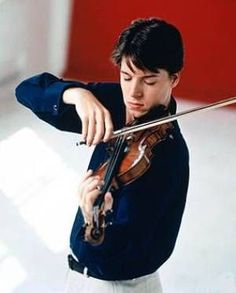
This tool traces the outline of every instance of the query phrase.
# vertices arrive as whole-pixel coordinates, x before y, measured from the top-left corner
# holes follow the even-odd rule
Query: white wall
[[[69,23],[71,0],[6,0],[0,2],[0,42],[1,46],[0,55],[0,84],[18,75],[22,78],[42,71],[49,71],[59,75],[63,71],[65,62]]]

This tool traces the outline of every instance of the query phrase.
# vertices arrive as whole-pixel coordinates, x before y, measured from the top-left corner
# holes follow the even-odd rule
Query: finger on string
[[[81,177],[80,184],[82,183],[92,176],[93,172],[93,170],[92,169],[88,169],[85,174]]]
[[[101,194],[101,189],[104,184],[104,181],[99,178],[95,177],[94,177],[92,181],[90,181],[86,188],[86,192],[90,192],[94,190],[96,190],[100,192]]]
[[[104,200],[104,205],[103,209],[105,213],[106,212],[110,210],[112,210],[113,202],[113,198],[111,192],[107,192],[105,195]]]
[[[93,170],[89,169],[83,176],[79,184],[78,189],[78,195],[80,200],[80,204],[81,206],[84,197],[86,193],[86,189],[89,183],[93,181],[95,176],[92,176]]]
[[[90,188],[89,188],[91,183],[94,181],[95,181],[95,180],[94,176],[90,176],[92,177],[89,177],[80,183],[79,188],[79,192],[81,197],[87,196],[86,195],[89,191],[90,190],[92,189]],[[98,180],[97,178],[96,180]]]

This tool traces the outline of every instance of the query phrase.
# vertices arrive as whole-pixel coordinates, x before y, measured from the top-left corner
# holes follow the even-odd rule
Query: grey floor
[[[14,95],[15,82],[1,87],[0,102],[0,293],[37,293],[62,292],[65,283],[67,270],[66,261],[70,228],[77,208],[76,190],[81,176],[85,170],[92,150],[84,146],[76,147],[79,135],[61,132],[40,121],[29,111],[15,102]],[[236,181],[236,113],[235,109],[224,108],[201,114],[196,114],[189,118],[184,118],[180,122],[190,149],[191,167],[191,176],[187,203],[180,232],[174,253],[160,270],[164,293],[231,293],[236,292]],[[179,110],[200,105],[179,99]]]

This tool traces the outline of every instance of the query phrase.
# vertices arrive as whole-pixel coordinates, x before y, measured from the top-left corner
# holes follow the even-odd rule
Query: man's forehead
[[[147,69],[141,69],[136,66],[133,62],[131,58],[132,57],[123,57],[121,61],[121,71],[124,72],[137,74],[148,75],[158,75],[156,74],[160,73],[159,69],[155,72],[151,71]]]

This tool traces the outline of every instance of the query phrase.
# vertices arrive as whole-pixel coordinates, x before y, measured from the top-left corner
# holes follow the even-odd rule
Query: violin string
[[[116,166],[117,158],[119,155],[121,151],[125,141],[126,137],[126,135],[121,135],[117,137],[117,140],[115,144],[115,148],[112,156],[109,161],[109,163],[107,169],[105,173],[104,180],[105,182],[109,181],[110,177],[111,177]],[[135,119],[129,126],[136,124],[137,122]],[[105,186],[105,191],[108,187],[109,186]]]
[[[108,165],[105,177],[105,182],[109,181],[110,177],[111,177],[116,164],[117,158],[120,152],[122,144],[123,144],[123,136],[122,135],[118,141],[117,143],[116,141],[114,152],[111,159],[110,160],[109,164]]]
[[[106,168],[105,172],[104,179],[103,179],[105,183],[102,188],[102,191],[103,195],[98,198],[95,205],[99,205],[99,208],[104,198],[104,194],[108,191],[112,176],[113,176],[114,171],[117,166],[117,158],[119,158],[119,156],[123,148],[126,137],[126,135],[121,135],[117,137],[114,147],[114,150],[108,162],[107,168]],[[133,121],[132,124],[133,124],[137,123]]]
[[[111,177],[116,166],[117,158],[119,155],[123,145],[124,139],[125,136],[120,136],[117,140],[116,138],[115,148],[110,160],[108,164],[107,170],[106,170],[104,178],[105,184],[103,187],[102,194],[102,196],[98,197],[93,208],[93,216],[94,228],[96,229],[100,229],[99,212],[101,206],[104,200],[104,196],[106,191],[108,190],[110,183]]]
[[[96,203],[96,205],[98,205],[100,207],[103,201],[104,196],[107,191],[109,187],[109,185],[108,183],[111,179],[111,177],[116,166],[117,158],[119,156],[124,140],[124,136],[120,136],[117,140],[115,144],[115,148],[113,153],[109,161],[107,168],[105,172],[104,181],[105,183],[102,189],[103,196],[99,197]]]
[[[105,174],[104,179],[105,182],[107,182],[107,180],[108,180],[111,168],[111,166],[113,163],[113,162],[115,159],[117,151],[117,148],[120,141],[120,138],[118,141],[117,139],[114,147],[114,151],[113,151],[111,156],[108,162],[108,163]]]
[[[118,145],[120,144],[120,139],[121,141],[122,136],[121,136],[116,139],[116,141],[114,151],[111,156],[108,162],[108,165],[105,171],[105,174],[103,179],[105,183],[104,184],[101,191],[102,193],[96,200],[94,204],[93,209],[94,224],[98,222],[98,217],[97,219],[98,213],[95,213],[96,210],[100,208],[104,200],[104,195],[108,188],[107,184],[109,177],[111,173],[111,168],[114,163],[113,163],[117,154]]]

